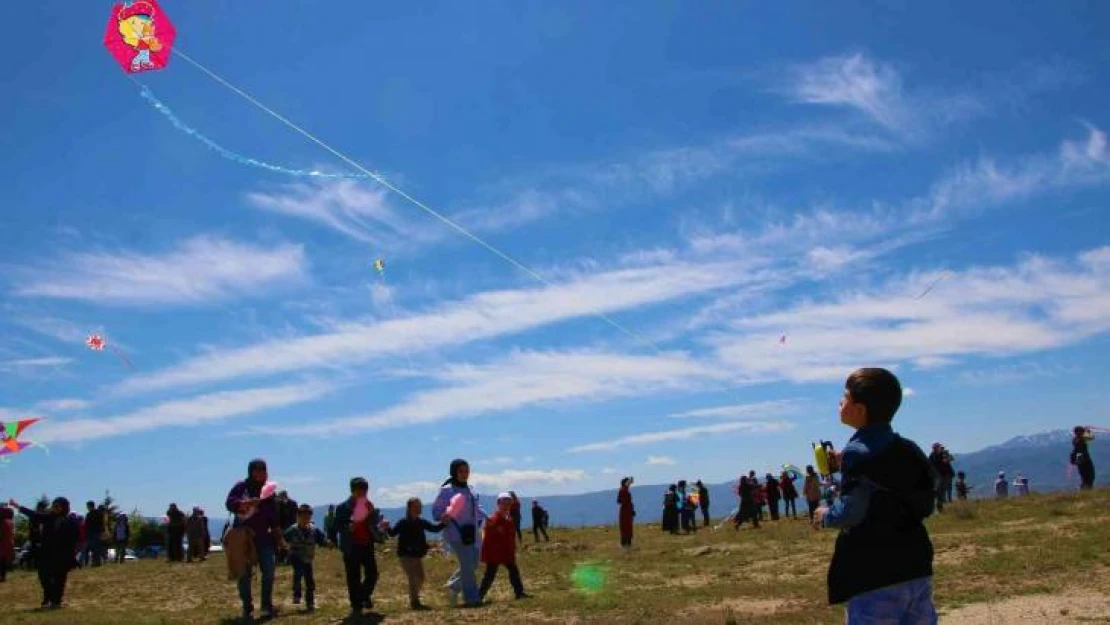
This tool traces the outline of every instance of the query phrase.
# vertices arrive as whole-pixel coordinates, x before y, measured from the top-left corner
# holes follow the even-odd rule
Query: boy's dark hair
[[[961,471],[957,472],[957,477],[961,479],[967,478],[966,477],[966,475],[964,471]]]
[[[853,402],[863,404],[867,411],[868,425],[889,424],[899,408],[902,400],[902,388],[896,376],[888,370],[880,368],[861,368],[852,373],[847,380],[845,386]]]
[[[89,508],[95,508],[96,506],[95,502],[90,500],[86,502],[86,507]]]
[[[314,512],[311,506],[307,504],[301,504],[298,508],[298,514],[303,513],[307,513],[310,515]]]
[[[368,489],[368,483],[366,479],[361,477],[355,477],[350,480],[350,490],[354,491],[358,489]]]

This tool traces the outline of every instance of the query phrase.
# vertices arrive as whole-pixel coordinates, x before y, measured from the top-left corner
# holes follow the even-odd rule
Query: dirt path
[[[940,622],[962,625],[1001,625],[1009,623],[1049,624],[1110,623],[1110,595],[1088,592],[1076,594],[1048,595],[1033,595],[1006,599],[991,603],[978,603],[944,612],[941,617]]]

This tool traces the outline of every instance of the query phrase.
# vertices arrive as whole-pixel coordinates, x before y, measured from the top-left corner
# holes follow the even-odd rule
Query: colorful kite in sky
[[[0,423],[0,453],[0,457],[16,454],[35,444],[30,441],[23,441],[17,440],[24,430],[40,420],[39,418],[33,418],[16,421]]]
[[[108,344],[103,336],[96,334],[90,334],[85,341],[86,345],[90,350],[99,352],[104,350],[106,347],[121,360],[122,363],[129,368],[133,368],[132,364],[126,356],[116,347]]]
[[[108,50],[125,71],[130,74],[163,69],[168,63],[176,33],[172,24],[155,0],[126,0],[113,6],[105,34],[104,43]]]
[[[385,266],[383,259],[379,258],[374,261],[373,266],[375,270],[379,272],[379,274],[384,274]]]

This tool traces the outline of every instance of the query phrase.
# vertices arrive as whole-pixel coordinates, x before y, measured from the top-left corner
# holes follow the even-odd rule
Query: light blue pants
[[[449,542],[448,547],[455,556],[458,562],[459,568],[453,573],[448,582],[448,586],[454,591],[461,591],[466,603],[474,605],[479,603],[479,589],[476,577],[476,570],[479,565],[480,547],[476,544],[467,546],[457,542]]]
[[[849,625],[937,625],[938,617],[933,603],[932,590],[932,577],[926,577],[878,589],[853,597],[847,602],[846,621]]]
[[[267,611],[273,607],[272,599],[276,560],[275,548],[271,546],[258,548],[258,565],[261,577],[261,606],[263,611]],[[247,569],[238,581],[238,589],[244,612],[253,612],[252,589],[252,568]]]

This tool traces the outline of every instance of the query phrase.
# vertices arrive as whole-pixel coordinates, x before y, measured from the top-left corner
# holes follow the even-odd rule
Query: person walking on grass
[[[1008,483],[1004,472],[999,472],[998,477],[995,482],[995,490],[996,498],[1000,499],[1004,499],[1008,497]]]
[[[481,551],[481,562],[485,563],[486,567],[479,591],[479,604],[483,603],[501,565],[508,570],[510,582],[517,600],[529,598],[524,589],[515,557],[517,547],[512,523],[511,512],[512,496],[508,493],[500,493],[497,499],[497,510],[486,523]]]
[[[292,601],[296,606],[302,602],[302,580],[306,610],[310,612],[315,612],[315,592],[316,588],[313,565],[316,546],[326,546],[327,542],[326,535],[311,522],[313,514],[311,506],[303,504],[298,507],[296,523],[284,530],[284,538],[289,548],[289,561],[293,570],[292,589]]]
[[[747,476],[741,476],[738,488],[738,493],[740,501],[738,513],[734,520],[734,529],[738,530],[745,521],[751,521],[754,529],[758,529],[760,526],[759,509],[756,503],[755,492],[753,485],[753,480]]]
[[[923,521],[933,513],[937,500],[935,471],[921,449],[913,442],[896,434],[890,424],[902,402],[902,388],[897,378],[886,369],[866,368],[855,371],[847,379],[839,410],[841,423],[857,430],[837,458],[842,478],[839,499],[830,507],[817,509],[813,523],[818,527],[840,529],[827,576],[829,604],[847,603],[847,625],[871,623],[896,623],[916,625],[935,625],[938,621],[932,593],[933,547]]]
[[[965,472],[959,471],[957,474],[957,479],[955,485],[957,496],[959,500],[964,501],[968,499],[968,496],[973,487],[967,484]]]
[[[1090,454],[1088,444],[1094,437],[1090,427],[1077,426],[1073,429],[1072,448],[1068,461],[1077,468],[1081,481],[1080,490],[1092,490],[1096,475],[1093,459]]]
[[[779,521],[779,503],[782,493],[778,480],[769,472],[765,477],[765,486],[767,503],[771,520],[774,521]]]
[[[384,542],[386,537],[379,527],[383,521],[380,513],[368,498],[369,484],[365,478],[355,477],[350,480],[351,496],[336,508],[335,534],[327,538],[338,544],[343,555],[351,618],[358,618],[364,610],[373,610],[373,595],[379,576],[374,549],[375,542]]]
[[[449,603],[453,608],[457,603],[460,592],[467,606],[476,606],[480,604],[476,570],[479,564],[480,546],[478,531],[479,524],[485,520],[486,515],[479,507],[477,494],[472,491],[468,484],[470,465],[462,458],[451,461],[449,472],[450,476],[444,483],[433,505],[432,515],[435,521],[446,524],[443,534],[443,541],[446,547],[456,558],[459,566],[449,579],[447,586]]]
[[[268,478],[268,470],[265,460],[255,459],[248,464],[247,479],[234,484],[225,501],[225,508],[234,515],[233,525],[228,534],[245,532],[249,534],[256,555],[261,581],[261,606],[264,617],[272,618],[278,614],[273,602],[273,587],[276,553],[279,547],[284,548],[284,541],[278,521],[277,509],[273,497],[262,499],[261,494]],[[238,581],[238,590],[241,601],[244,620],[252,620],[254,608],[252,596],[252,576],[253,566],[247,566]]]
[[[178,507],[176,503],[171,503],[166,515],[167,519],[167,538],[168,542],[167,557],[169,562],[180,562],[184,560],[183,540],[186,533],[187,521],[185,514]]]
[[[445,528],[445,523],[433,524],[422,518],[422,502],[418,497],[407,500],[405,517],[397,522],[389,531],[390,535],[398,538],[397,553],[401,567],[407,577],[410,605],[410,609],[422,611],[429,609],[421,603],[420,596],[425,579],[425,573],[422,559],[428,554],[429,548],[426,537],[426,532],[438,533]]]
[[[671,484],[665,494],[663,500],[662,527],[664,532],[668,532],[673,535],[677,534],[679,526],[679,520],[678,505],[679,497],[677,491],[677,485]]]
[[[695,484],[697,488],[698,496],[698,504],[700,508],[703,520],[703,524],[706,528],[710,528],[710,505],[709,490],[699,478]]]
[[[81,559],[93,567],[98,567],[102,565],[104,552],[102,541],[102,537],[105,527],[105,520],[103,511],[97,509],[95,502],[89,500],[86,504],[87,510],[85,520],[86,543]]]
[[[633,482],[633,477],[626,477],[621,480],[620,490],[618,491],[617,502],[619,506],[618,521],[619,519],[620,541],[621,547],[627,550],[631,549],[633,540],[635,509],[630,489]]]
[[[115,563],[122,564],[125,560],[126,553],[130,538],[130,524],[127,515],[123,513],[119,513],[116,518],[112,532],[112,536],[115,546]]]
[[[548,511],[539,504],[538,500],[533,500],[531,510],[534,539],[536,543],[540,542],[539,537],[542,532],[544,542],[549,542],[549,536],[547,531],[549,522],[549,516]]]
[[[780,479],[780,484],[784,505],[783,517],[789,516],[794,519],[797,519],[796,499],[798,498],[798,492],[795,485],[795,475],[785,469],[781,474]]]
[[[207,527],[207,521],[199,507],[194,507],[186,523],[186,532],[188,540],[187,562],[191,563],[195,559],[202,561],[206,560],[206,547],[208,530]]]
[[[61,609],[69,572],[75,567],[75,555],[79,538],[78,522],[70,515],[70,503],[65,497],[58,497],[53,500],[47,512],[40,512],[23,507],[13,500],[8,501],[11,507],[16,508],[33,523],[41,524],[41,545],[37,560],[39,582],[43,592],[42,609]]]

